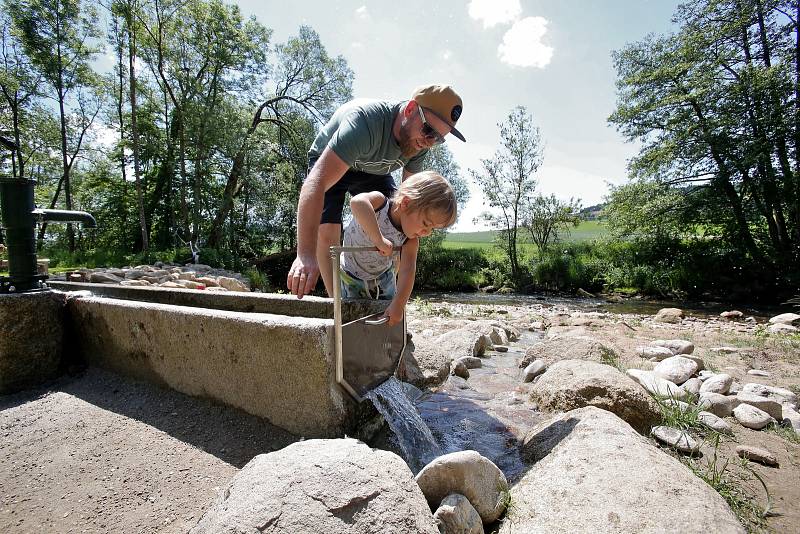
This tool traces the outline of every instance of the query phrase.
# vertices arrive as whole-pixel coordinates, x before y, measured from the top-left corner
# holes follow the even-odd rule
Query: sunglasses
[[[427,140],[432,141],[436,144],[441,144],[445,142],[445,139],[427,122],[423,111],[422,106],[416,105],[422,122],[422,126],[421,131],[424,136]]]

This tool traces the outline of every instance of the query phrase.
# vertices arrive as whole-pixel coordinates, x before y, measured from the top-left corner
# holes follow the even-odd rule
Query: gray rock
[[[451,494],[444,499],[434,514],[434,518],[437,523],[442,534],[484,534],[484,531],[481,517],[465,496],[458,494]]]
[[[687,433],[678,429],[666,426],[656,426],[652,428],[652,435],[659,441],[681,452],[688,454],[693,454],[697,452],[700,446],[698,442]]]
[[[790,390],[783,388],[759,384],[753,383],[747,383],[742,388],[741,393],[751,394],[767,398],[783,404],[788,404],[793,407],[798,407],[798,398],[796,394]]]
[[[646,359],[654,361],[661,361],[674,355],[671,350],[665,347],[647,346],[641,346],[636,348],[636,351],[639,356]]]
[[[715,393],[701,393],[698,405],[703,409],[719,417],[729,417],[740,403],[736,396],[728,396]]]
[[[376,525],[380,525],[380,532],[403,534],[410,532],[439,533],[422,492],[414,482],[413,475],[403,460],[393,453],[373,449],[354,439],[303,440],[276,452],[256,456],[236,475],[193,529],[190,534],[211,534],[256,532],[275,533],[301,532],[310,534],[353,533],[363,534],[376,532]]]
[[[728,374],[724,373],[716,374],[704,381],[700,389],[700,393],[716,393],[724,395],[728,393],[733,382],[733,378]]]
[[[563,414],[533,429],[524,439],[523,452],[527,460],[535,463],[511,489],[512,506],[500,529],[501,534],[597,532],[608,533],[652,532],[714,532],[741,533],[746,532],[722,497],[675,458],[661,451],[622,420],[609,412],[592,407],[586,407]]]
[[[733,410],[733,415],[742,426],[755,430],[759,430],[767,426],[773,420],[770,415],[756,407],[748,404],[741,404]]]
[[[695,396],[699,396],[700,389],[703,382],[700,378],[691,378],[685,382],[681,386],[681,388],[688,393]]]
[[[696,362],[682,356],[672,356],[661,361],[653,370],[654,373],[664,379],[679,385],[686,381],[697,371],[698,367]]]
[[[526,367],[523,372],[523,382],[531,382],[537,376],[545,372],[546,368],[546,364],[540,360],[535,360]]]
[[[773,453],[765,449],[747,445],[740,445],[736,447],[736,452],[739,457],[760,463],[769,466],[778,466],[779,462]]]
[[[695,347],[691,341],[677,339],[663,340],[659,340],[652,341],[650,346],[658,346],[670,349],[674,355],[688,355],[693,353]]]
[[[769,324],[780,324],[791,325],[800,324],[800,314],[792,313],[785,313],[773,317],[769,319]]]
[[[676,308],[661,308],[654,317],[654,321],[658,322],[669,323],[680,323],[685,316],[683,310]]]
[[[504,345],[495,345],[494,348],[495,351],[503,353],[508,352],[508,347]]]
[[[753,369],[751,369],[747,371],[747,375],[762,377],[767,377],[767,378],[771,376],[769,372],[761,370]]]
[[[687,392],[675,384],[658,376],[654,372],[635,369],[628,369],[627,374],[653,395],[666,398],[672,398],[682,400],[687,397]]]
[[[600,362],[605,355],[614,352],[612,348],[594,340],[584,337],[565,336],[547,339],[529,348],[519,366],[523,368],[533,361],[539,359],[550,362],[567,359],[574,359],[591,360]]]
[[[770,325],[767,329],[769,333],[774,334],[792,334],[796,333],[800,331],[797,327],[787,324],[780,323],[776,323]]]
[[[470,375],[469,371],[465,363],[461,359],[453,361],[452,366],[451,373],[466,380]]]
[[[787,405],[784,404],[782,414],[783,419],[782,420],[784,425],[787,425],[794,429],[796,433],[800,433],[800,412],[794,409]]]
[[[723,419],[707,411],[702,411],[698,413],[698,420],[713,430],[721,434],[732,435],[733,432],[731,426]]]
[[[465,365],[467,369],[473,369],[482,367],[483,361],[478,357],[469,356],[465,356],[456,360],[461,362]]]
[[[432,508],[436,508],[447,495],[458,493],[466,497],[478,513],[484,523],[490,523],[498,519],[505,509],[504,493],[508,490],[508,484],[505,476],[495,464],[475,451],[465,450],[440,456],[424,467],[416,476],[416,481]]]
[[[725,318],[731,320],[742,319],[740,318],[744,317],[744,313],[740,311],[736,310],[730,310],[732,311],[727,311],[720,313],[720,317]]]
[[[782,407],[780,403],[769,398],[742,391],[735,395],[741,404],[747,404],[758,408],[777,420],[782,420]]]
[[[540,409],[549,410],[567,411],[587,406],[594,406],[614,413],[636,429],[645,432],[660,419],[660,409],[650,396],[632,381],[613,367],[595,362],[580,360],[564,360],[551,365],[530,389],[530,398],[539,405]]]

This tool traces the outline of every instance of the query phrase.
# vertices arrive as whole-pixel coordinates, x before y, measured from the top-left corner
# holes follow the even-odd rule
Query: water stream
[[[376,408],[384,418],[392,431],[403,454],[404,459],[414,473],[418,472],[428,463],[442,454],[442,450],[412,402],[407,396],[400,382],[392,376],[387,381],[364,395],[372,401]]]
[[[474,450],[495,463],[510,481],[516,479],[524,472],[525,466],[520,456],[520,446],[524,437],[544,417],[529,400],[528,390],[531,385],[523,383],[519,363],[527,347],[539,341],[540,336],[526,331],[519,341],[511,345],[506,353],[490,351],[483,360],[482,368],[472,370],[468,381],[451,375],[446,382],[434,390],[424,392],[391,378],[375,389],[366,394],[386,420],[392,433],[390,440],[393,449],[398,450],[415,474],[430,461],[440,455],[465,450]]]

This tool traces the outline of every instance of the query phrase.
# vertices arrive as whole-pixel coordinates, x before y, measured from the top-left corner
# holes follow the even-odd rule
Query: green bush
[[[432,247],[420,247],[417,260],[417,270],[415,287],[419,289],[445,290],[452,291],[468,291],[477,289],[481,280],[479,274],[488,262],[482,251],[478,249],[446,249],[439,246]]]

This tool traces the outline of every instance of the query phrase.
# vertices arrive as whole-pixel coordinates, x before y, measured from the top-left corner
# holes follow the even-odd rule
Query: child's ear
[[[410,201],[410,198],[406,196],[401,197],[400,206],[403,210],[408,210],[409,205]]]

